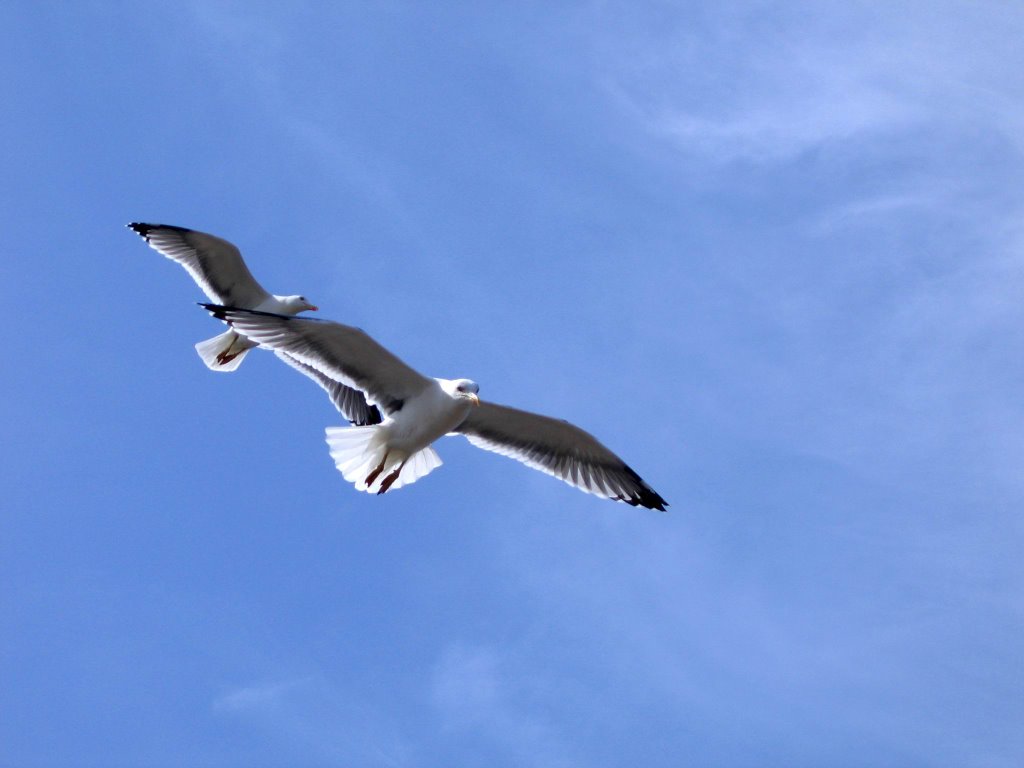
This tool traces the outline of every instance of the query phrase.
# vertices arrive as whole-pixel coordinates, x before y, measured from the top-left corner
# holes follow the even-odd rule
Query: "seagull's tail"
[[[241,336],[233,330],[229,330],[219,335],[199,343],[195,347],[200,357],[209,369],[221,372],[232,372],[238,368],[248,351],[258,345],[248,339]]]
[[[326,429],[326,437],[332,459],[346,480],[354,484],[357,490],[380,494],[412,483],[428,474],[443,463],[438,454],[429,446],[409,456],[403,452],[388,451],[380,425],[350,427],[330,427]]]

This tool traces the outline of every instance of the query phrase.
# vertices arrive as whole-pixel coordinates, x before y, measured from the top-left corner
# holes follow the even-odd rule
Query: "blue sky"
[[[284,4],[207,2],[173,4],[9,2],[0,7],[2,242],[0,272],[7,302],[0,521],[0,766],[1018,766],[1024,759],[1024,473],[1024,48],[1024,8],[999,2]],[[416,485],[379,499],[356,493],[331,466],[322,432],[339,419],[319,390],[269,355],[253,353],[236,375],[209,374],[191,347],[220,329],[192,303],[203,297],[185,274],[122,227],[137,219],[212,231],[237,243],[268,290],[308,295],[328,317],[361,326],[427,375],[475,378],[485,398],[564,417],[597,434],[672,504],[667,515],[605,502],[454,438],[438,446],[446,465]]]

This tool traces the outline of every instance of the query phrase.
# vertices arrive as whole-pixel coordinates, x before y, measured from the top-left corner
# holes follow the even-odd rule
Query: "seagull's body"
[[[584,491],[618,501],[664,511],[666,502],[632,469],[591,435],[567,422],[479,400],[477,384],[467,379],[431,379],[417,372],[358,328],[320,319],[304,318],[205,303],[204,307],[243,336],[316,373],[326,390],[329,383],[361,392],[369,406],[377,409],[383,418],[380,424],[326,429],[327,441],[337,468],[357,489],[379,494],[414,482],[442,464],[431,444],[446,434],[462,434],[476,446],[510,457],[552,475]]]
[[[474,391],[472,397],[455,394],[458,386],[476,385],[467,380],[455,381],[436,379],[427,382],[421,390],[404,401],[401,407],[377,426],[328,428],[325,434],[338,470],[360,490],[381,494],[393,487],[397,488],[410,484],[442,464],[440,458],[430,446],[438,439],[456,429],[465,419],[468,412],[477,402]]]
[[[182,265],[189,273],[210,300],[216,303],[292,316],[302,311],[318,309],[302,296],[282,296],[270,294],[256,281],[244,261],[238,248],[231,243],[213,235],[176,226],[134,222],[126,225],[141,236],[153,249]],[[230,330],[194,346],[208,368],[215,371],[228,372],[236,370],[249,350],[257,345]]]

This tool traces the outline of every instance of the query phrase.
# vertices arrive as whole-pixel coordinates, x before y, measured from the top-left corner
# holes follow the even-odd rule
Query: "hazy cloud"
[[[994,5],[957,3],[923,4],[908,2],[881,7],[876,4],[796,3],[769,15],[761,5],[725,5],[690,17],[681,14],[656,30],[630,30],[615,40],[604,40],[598,45],[608,56],[599,69],[607,90],[650,131],[673,140],[681,150],[720,160],[784,161],[814,148],[839,150],[851,140],[876,141],[902,133],[986,126],[1018,145],[1024,110],[1020,102],[1022,75],[1004,69],[1004,54],[1012,50],[1024,24],[1024,14],[1002,4],[1004,24],[993,24]]]

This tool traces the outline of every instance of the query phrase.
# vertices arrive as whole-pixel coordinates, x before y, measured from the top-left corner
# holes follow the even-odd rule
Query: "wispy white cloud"
[[[213,710],[218,713],[240,713],[266,711],[284,705],[288,695],[314,683],[314,679],[310,675],[279,681],[255,683],[227,690],[216,698],[213,703]]]
[[[537,712],[531,711],[530,679],[496,649],[455,644],[445,649],[435,666],[432,677],[432,700],[444,729],[458,735],[472,734],[499,747],[503,753],[515,756],[511,763],[527,765],[562,766],[575,765],[567,746]],[[533,701],[534,707],[539,708],[539,702]]]
[[[648,29],[601,42],[600,78],[611,95],[649,131],[672,140],[682,151],[720,160],[783,161],[815,148],[841,148],[852,140],[873,140],[922,129],[933,132],[941,126],[989,126],[1017,145],[1024,112],[1020,105],[1021,75],[1007,71],[1005,54],[1013,50],[1024,22],[1024,14],[1002,5],[1000,14],[990,5],[952,2],[932,4],[905,2],[881,7],[873,3],[796,3],[769,15],[760,5],[724,6],[698,17],[677,17],[654,31]]]
[[[923,600],[907,612],[904,593],[919,589],[924,575],[944,572],[937,560],[963,548],[946,542],[910,563],[894,567],[880,541],[881,552],[851,554],[851,531],[809,522],[822,541],[820,553],[752,553],[749,564],[740,563],[731,549],[748,536],[766,546],[785,545],[784,538],[752,534],[751,529],[787,523],[737,519],[718,509],[716,541],[700,539],[702,510],[686,510],[699,518],[687,528],[688,541],[672,533],[679,525],[614,524],[616,536],[582,535],[573,523],[547,525],[533,540],[509,536],[509,577],[529,585],[545,619],[544,635],[571,639],[572,651],[549,647],[530,656],[548,666],[591,665],[587,700],[573,711],[613,733],[623,707],[642,712],[654,702],[674,727],[700,734],[702,747],[718,766],[745,762],[752,750],[768,763],[864,765],[885,762],[894,754],[914,762],[942,762],[954,754],[958,763],[981,747],[986,729],[1005,737],[1009,721],[979,722],[951,730],[949,698],[974,687],[975,670],[956,668],[945,672],[954,681],[944,684],[932,678],[937,657],[960,638],[933,639],[950,630],[943,600]],[[928,686],[938,700],[913,715],[915,691]],[[888,529],[892,547],[902,551],[903,521],[893,520]],[[841,586],[852,574],[839,575],[844,566],[865,579],[860,592]],[[803,560],[804,578],[792,579],[787,558]],[[721,535],[726,518],[750,531]],[[564,703],[573,687],[569,679],[556,683]],[[872,568],[897,581],[880,584]],[[837,555],[845,560],[843,566],[826,562]],[[809,566],[818,578],[806,579]]]
[[[492,719],[494,712],[502,706],[499,673],[494,652],[481,648],[467,648],[463,646],[454,646],[447,649],[435,666],[432,683],[432,697],[447,727],[455,728],[473,726]]]
[[[642,22],[622,4],[602,4],[596,12],[594,73],[635,129],[628,138],[668,165],[682,157],[680,175],[711,183],[723,195],[743,200],[746,182],[764,186],[753,197],[756,217],[771,211],[784,233],[715,262],[713,291],[728,283],[726,299],[747,325],[737,331],[724,320],[718,342],[732,333],[740,343],[709,351],[750,378],[723,386],[721,412],[739,412],[737,425],[786,439],[811,454],[876,477],[898,477],[929,453],[944,457],[970,433],[973,469],[981,475],[1007,463],[1005,451],[1023,460],[1013,429],[993,429],[992,425],[1020,423],[1019,405],[1001,389],[1014,370],[999,353],[1017,345],[1023,268],[1016,229],[1024,198],[1013,181],[1024,169],[1024,78],[1019,42],[1024,29],[1024,10],[1008,3],[936,3],[800,2],[785,5],[727,3],[653,13]],[[734,224],[752,238],[765,236],[767,229],[737,219]],[[750,326],[775,343],[749,344]],[[784,201],[772,200],[773,190],[786,190]],[[758,173],[734,178],[753,164]],[[607,21],[620,22],[611,36]]]
[[[280,61],[288,42],[281,30],[266,17],[264,12],[255,12],[251,6],[222,0],[212,0],[208,2],[191,2],[186,6],[195,24],[194,30],[208,41],[208,49],[214,66],[230,66],[233,71],[231,80],[234,84],[247,83],[258,86],[261,90],[280,93],[282,88]]]
[[[214,699],[211,710],[220,717],[230,717],[255,725],[273,739],[284,741],[306,754],[313,763],[403,766],[412,764],[412,752],[391,718],[338,687],[322,674],[317,673],[250,683],[226,690]]]
[[[409,224],[405,206],[398,195],[397,171],[379,154],[343,128],[352,118],[337,108],[339,101],[321,99],[320,95],[286,85],[296,75],[284,52],[300,49],[306,30],[293,14],[281,14],[273,5],[256,7],[224,0],[190,3],[193,30],[209,60],[210,71],[233,89],[243,89],[251,94],[256,105],[261,105],[267,125],[277,128],[292,146],[301,147],[311,159],[311,164],[327,177],[385,211],[399,224]],[[317,13],[325,24],[345,25],[344,14],[336,9]]]
[[[827,209],[808,224],[808,230],[811,235],[820,237],[834,234],[837,229],[864,227],[866,218],[878,220],[896,216],[905,216],[932,211],[949,204],[949,196],[938,190],[933,188],[913,191],[877,194],[841,203]]]
[[[279,116],[280,123],[289,136],[317,159],[317,165],[326,169],[329,175],[357,191],[366,199],[377,205],[406,226],[411,226],[405,205],[400,198],[395,180],[398,175],[398,169],[388,167],[387,161],[364,146],[357,146],[339,131],[295,104],[291,104]]]

